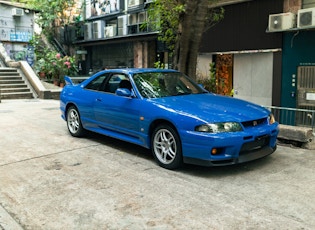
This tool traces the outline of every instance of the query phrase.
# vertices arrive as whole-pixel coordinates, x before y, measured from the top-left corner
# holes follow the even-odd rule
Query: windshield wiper
[[[187,95],[191,94],[191,92],[180,92],[175,95],[174,96]]]

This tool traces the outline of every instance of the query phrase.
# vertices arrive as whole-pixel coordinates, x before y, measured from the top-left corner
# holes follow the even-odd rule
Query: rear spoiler
[[[69,76],[64,76],[64,78],[67,86],[68,85],[74,85],[73,81],[72,80]]]

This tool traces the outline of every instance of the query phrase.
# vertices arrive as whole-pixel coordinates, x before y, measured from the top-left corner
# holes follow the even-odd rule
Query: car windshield
[[[148,73],[138,73],[133,76],[134,81],[141,95],[145,98],[157,98],[161,97],[174,96],[188,94],[193,94],[204,93],[205,91],[189,78],[182,73],[174,72],[152,72]]]

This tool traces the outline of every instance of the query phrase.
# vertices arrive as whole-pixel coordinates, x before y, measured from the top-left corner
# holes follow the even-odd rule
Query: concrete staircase
[[[27,99],[34,98],[33,93],[31,89],[16,68],[14,68],[0,67],[0,99]]]

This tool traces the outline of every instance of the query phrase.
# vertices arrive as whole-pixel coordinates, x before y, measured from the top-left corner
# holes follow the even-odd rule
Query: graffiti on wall
[[[35,49],[31,46],[27,45],[18,45],[10,43],[3,44],[7,54],[9,55],[10,59],[17,61],[27,61],[30,66],[33,66],[35,57],[34,50]]]

